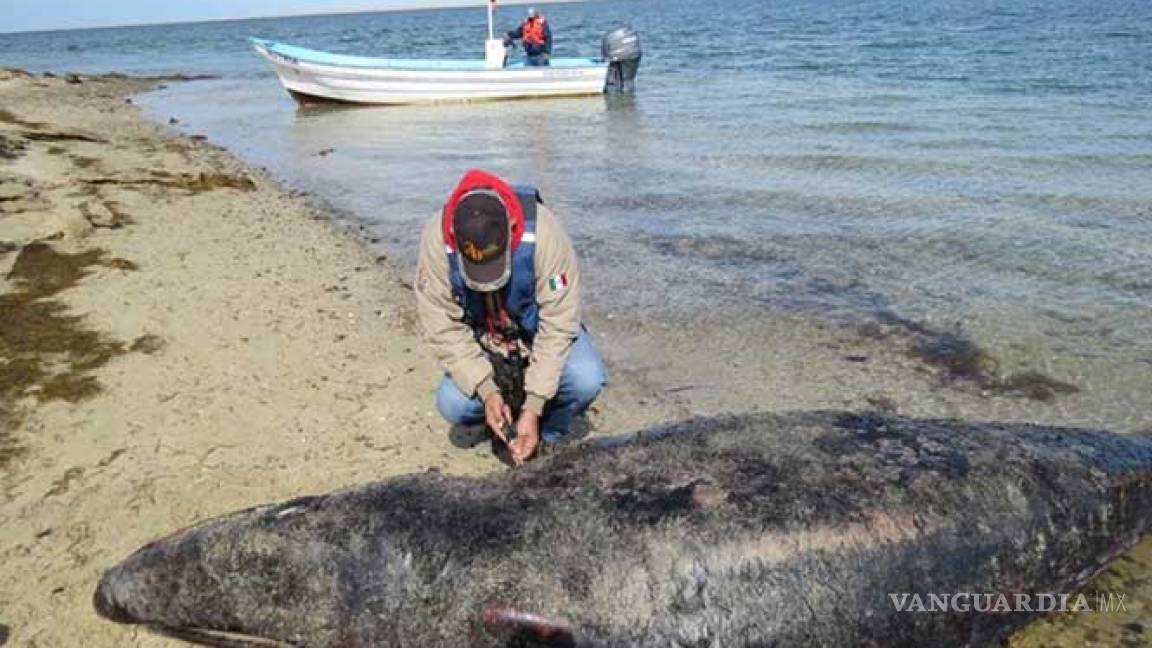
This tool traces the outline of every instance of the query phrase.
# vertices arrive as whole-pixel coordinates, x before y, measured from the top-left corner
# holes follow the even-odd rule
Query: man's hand
[[[539,418],[535,413],[526,410],[521,413],[520,419],[516,422],[516,439],[509,444],[512,458],[518,466],[532,458],[539,444],[540,439],[539,432]]]
[[[485,400],[484,405],[486,423],[496,436],[502,440],[505,444],[510,444],[504,431],[506,426],[512,422],[512,415],[510,407],[506,404],[500,392],[492,392]]]

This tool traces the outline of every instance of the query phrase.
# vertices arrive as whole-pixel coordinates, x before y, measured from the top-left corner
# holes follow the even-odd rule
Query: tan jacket
[[[526,409],[541,415],[545,403],[555,395],[567,356],[580,330],[580,278],[575,253],[569,237],[551,212],[543,205],[538,205],[534,262],[539,321],[530,354],[530,364],[525,374]],[[464,394],[479,396],[482,400],[497,390],[491,365],[464,318],[463,307],[453,299],[448,257],[441,227],[441,216],[439,212],[425,224],[422,234],[415,289],[421,333],[441,366]],[[567,278],[567,287],[557,289],[551,280],[561,275]]]

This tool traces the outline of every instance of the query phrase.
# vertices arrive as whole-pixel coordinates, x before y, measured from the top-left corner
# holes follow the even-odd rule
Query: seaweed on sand
[[[1005,375],[1001,373],[999,363],[993,356],[966,336],[956,331],[939,330],[889,312],[882,314],[882,321],[887,324],[896,325],[912,334],[914,340],[908,354],[939,370],[943,379],[949,382],[967,382],[990,394],[1021,397],[1049,403],[1059,396],[1079,392],[1079,387],[1045,375],[1036,371],[1027,371]]]
[[[19,117],[7,109],[0,108],[0,123],[10,124],[32,129],[40,129],[46,127],[46,123],[26,120]]]
[[[21,449],[11,435],[20,422],[19,404],[22,399],[34,398],[41,402],[56,400],[76,402],[100,392],[101,387],[92,372],[126,351],[124,344],[88,327],[82,316],[71,314],[65,304],[54,298],[89,274],[93,266],[127,267],[98,249],[71,254],[60,252],[45,243],[33,243],[22,247],[7,278],[13,289],[0,294],[0,467],[20,453]]]
[[[0,159],[5,160],[13,160],[21,156],[27,148],[25,141],[21,139],[0,133]]]
[[[245,192],[255,190],[256,184],[251,178],[243,174],[232,175],[223,173],[211,172],[172,174],[161,171],[153,171],[149,177],[141,178],[127,178],[105,177],[80,180],[88,186],[107,185],[114,185],[127,187],[158,186],[188,191],[192,194],[198,194],[219,189],[233,189]]]

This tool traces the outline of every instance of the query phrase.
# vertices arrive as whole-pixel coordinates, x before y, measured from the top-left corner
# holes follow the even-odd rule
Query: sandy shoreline
[[[102,621],[91,611],[90,596],[100,571],[142,544],[181,526],[238,508],[430,468],[464,474],[502,469],[483,449],[452,448],[431,400],[438,373],[415,337],[409,291],[393,268],[323,211],[221,149],[150,123],[125,98],[156,82],[108,77],[45,78],[0,71],[0,294],[3,301],[0,365],[0,611],[0,643],[23,646],[169,646],[176,642]],[[819,337],[789,326],[755,329],[761,352],[693,347],[693,331],[655,333],[640,323],[602,317],[594,323],[606,349],[614,382],[592,416],[598,432],[619,432],[690,415],[735,409],[878,408],[914,415],[1096,423],[1090,409],[993,398],[973,390],[935,390],[936,380],[883,341],[831,332]],[[1123,624],[1149,620],[1149,581],[1148,541],[1101,588],[1127,592],[1131,614],[1094,625],[1081,618],[1047,620],[1017,645],[1081,644],[1088,636],[1110,646],[1126,635]],[[686,362],[702,370],[687,380],[679,369]],[[678,366],[662,359],[673,350],[686,355]]]

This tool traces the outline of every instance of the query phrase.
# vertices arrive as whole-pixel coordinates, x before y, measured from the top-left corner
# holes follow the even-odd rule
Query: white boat
[[[329,101],[371,104],[399,104],[600,94],[613,89],[629,90],[639,64],[640,52],[638,36],[629,27],[618,28],[605,35],[602,45],[604,58],[553,58],[548,66],[529,66],[522,62],[508,63],[503,41],[492,36],[492,6],[489,2],[489,37],[486,43],[486,58],[482,60],[396,59],[375,58],[328,53],[267,40],[250,39],[257,53],[271,63],[282,84],[292,96],[302,103]]]

